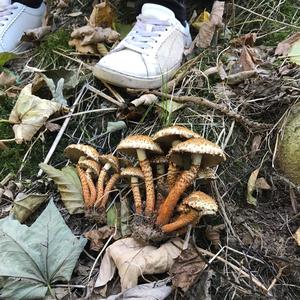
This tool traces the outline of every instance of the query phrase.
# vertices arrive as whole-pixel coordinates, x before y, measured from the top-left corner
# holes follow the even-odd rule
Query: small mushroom
[[[142,215],[142,200],[139,185],[139,179],[143,179],[144,181],[144,175],[141,169],[136,167],[126,167],[128,168],[124,168],[121,172],[121,177],[128,178],[130,178],[131,188],[133,195],[134,202],[135,206],[135,211],[137,215]]]
[[[99,162],[100,153],[94,148],[92,146],[80,144],[72,144],[68,146],[67,146],[64,151],[64,155],[72,161],[72,162],[77,163],[80,157],[84,156],[97,162]]]
[[[166,233],[169,233],[177,230],[189,224],[193,223],[198,222],[199,218],[205,215],[214,215],[218,212],[218,207],[216,202],[213,198],[206,194],[199,191],[197,191],[192,193],[184,199],[181,206],[182,212],[177,219],[173,222],[162,226],[161,230]]]
[[[152,169],[149,161],[147,157],[147,153],[152,154],[163,154],[162,150],[157,143],[154,142],[152,138],[144,135],[133,135],[135,136],[130,136],[121,141],[117,148],[117,150],[126,154],[137,156],[141,168],[144,175],[145,180],[146,194],[146,201],[145,216],[151,216],[154,210],[155,206],[155,194]]]
[[[90,194],[89,202],[87,203],[86,204],[88,208],[92,207],[92,206],[96,200],[97,196],[97,191],[93,180],[98,178],[98,177],[100,170],[100,165],[96,162],[93,160],[87,159],[83,157],[79,159],[78,164],[78,165],[81,169],[86,171],[86,175],[87,183],[89,188]]]
[[[202,136],[184,127],[175,125],[176,126],[169,127],[161,130],[154,134],[153,140],[159,144],[166,154],[170,149],[178,144],[191,138],[197,138]],[[170,160],[169,165],[167,178],[169,190],[173,187],[179,174],[179,166],[174,162]],[[179,163],[177,159],[177,163],[181,165],[184,164],[184,158],[180,156],[181,162]]]
[[[99,162],[100,153],[94,148],[92,146],[80,144],[72,144],[68,146],[67,146],[64,151],[65,156],[72,161],[72,162],[77,163],[81,157],[84,157],[88,159],[94,160],[95,162]],[[86,204],[90,203],[91,197],[89,187],[89,183],[86,172],[80,167],[77,164],[76,169],[78,174],[82,185],[82,191],[84,200]]]
[[[157,225],[163,225],[169,222],[175,207],[181,196],[184,192],[193,182],[196,179],[200,169],[200,165],[204,167],[211,167],[217,165],[226,159],[222,149],[217,145],[203,138],[193,138],[181,143],[180,143],[171,149],[168,156],[172,160],[178,158],[178,154],[190,157],[191,163],[190,169],[183,171],[178,178],[174,186],[170,191],[166,199],[162,205],[160,209],[159,214],[156,221]]]
[[[99,157],[99,161],[104,165],[99,175],[97,185],[97,194],[98,192],[97,199],[95,205],[96,207],[101,205],[101,202],[104,196],[104,187],[105,179],[107,175],[109,170],[112,169],[117,173],[119,172],[119,163],[118,158],[112,155],[113,154],[110,154],[106,155],[102,155]],[[112,183],[111,181],[110,186]]]

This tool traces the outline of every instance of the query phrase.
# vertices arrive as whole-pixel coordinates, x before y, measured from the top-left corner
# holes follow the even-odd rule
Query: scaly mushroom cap
[[[137,177],[141,179],[144,179],[144,175],[141,169],[137,167],[129,167],[122,169],[121,174],[122,177]]]
[[[80,144],[72,144],[68,146],[67,146],[64,151],[64,155],[72,161],[72,162],[77,163],[80,157],[84,156],[97,162],[99,162],[100,153],[94,148],[92,146]]]
[[[195,191],[185,198],[182,203],[184,205],[192,208],[200,212],[201,215],[213,215],[217,213],[218,209],[217,203],[216,202],[213,198],[206,194],[200,191]]]
[[[137,149],[141,149],[153,154],[163,154],[163,152],[159,145],[153,141],[154,140],[150,137],[145,135],[132,135],[134,136],[129,136],[124,139],[120,143],[117,147],[117,150],[125,154],[132,155],[130,156],[135,156],[137,155],[136,151]]]
[[[99,156],[99,160],[104,166],[106,163],[110,163],[111,167],[115,172],[119,172],[119,162],[118,158],[114,156],[111,154],[106,154],[108,155],[103,155]]]
[[[219,146],[214,143],[209,141],[204,138],[200,137],[201,138],[193,138],[186,141],[178,144],[171,149],[168,156],[175,164],[178,164],[178,159],[179,155],[181,156],[186,153],[195,154],[200,154],[203,156],[201,166],[203,168],[208,167],[212,167],[217,165],[226,159],[225,155],[223,151]]]
[[[184,127],[175,125],[175,126],[170,127],[160,130],[153,135],[153,140],[159,144],[164,151],[168,152],[171,147],[172,147],[172,143],[177,140],[184,141],[191,138],[196,138],[201,137],[200,135]]]
[[[92,178],[97,178],[100,172],[100,167],[98,163],[93,160],[86,159],[84,160],[79,160],[78,164],[80,168],[84,169],[82,170],[88,170],[89,168],[90,174],[94,177]]]

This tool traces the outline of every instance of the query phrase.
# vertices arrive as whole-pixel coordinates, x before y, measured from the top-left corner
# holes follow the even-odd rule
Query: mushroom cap
[[[84,156],[97,162],[99,162],[100,153],[94,148],[92,146],[81,144],[71,144],[66,147],[64,151],[64,155],[72,161],[72,162],[77,163],[80,157]]]
[[[162,129],[157,132],[153,135],[153,140],[159,144],[163,150],[167,152],[172,147],[172,143],[177,140],[184,141],[188,139],[193,138],[201,137],[200,135],[182,126],[175,125],[175,126],[170,127]]]
[[[118,158],[114,156],[111,154],[106,154],[108,155],[103,155],[99,156],[99,160],[104,166],[107,163],[109,163],[115,172],[119,172],[119,162]]]
[[[79,167],[85,170],[87,170],[89,169],[90,174],[95,178],[99,175],[100,171],[100,166],[96,161],[88,159],[80,159],[78,163]]]
[[[182,156],[187,153],[191,154],[200,154],[203,156],[202,160],[201,167],[205,168],[206,167],[212,167],[217,165],[226,159],[225,155],[223,151],[219,146],[214,143],[209,141],[202,137],[198,138],[193,138],[178,144],[171,149],[168,155],[171,161],[180,166],[182,165],[182,157],[185,161],[188,156]],[[191,165],[191,158],[190,163]]]
[[[183,200],[182,204],[186,206],[190,207],[198,211],[203,215],[215,215],[218,210],[218,206],[216,202],[213,198],[206,194],[200,191],[196,191],[194,192],[193,192]]]
[[[124,140],[123,139],[117,147],[117,150],[124,153],[132,156],[136,156],[137,155],[136,150],[139,149],[144,150],[151,154],[163,154],[163,152],[159,145],[153,141],[154,140],[150,137],[145,135],[134,135],[126,137]]]
[[[129,167],[122,169],[121,174],[122,177],[137,177],[141,179],[144,179],[144,175],[141,169],[137,167]]]
[[[153,157],[150,161],[150,163],[155,164],[168,164],[169,162],[167,158],[165,157],[167,156],[161,155]]]

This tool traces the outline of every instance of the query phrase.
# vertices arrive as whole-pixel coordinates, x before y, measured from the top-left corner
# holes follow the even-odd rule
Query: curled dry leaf
[[[101,250],[104,245],[104,241],[114,234],[115,229],[112,227],[108,226],[104,226],[98,229],[92,230],[91,230],[85,233],[84,232],[84,237],[91,241],[90,248],[92,250],[97,252]]]
[[[254,55],[253,57],[253,51],[251,51],[248,47],[244,46],[243,46],[240,57],[240,64],[242,67],[243,71],[248,71],[255,70],[256,68]]]
[[[257,206],[257,200],[253,195],[253,193],[256,189],[256,182],[258,174],[260,170],[260,168],[259,168],[255,170],[251,173],[251,174],[248,180],[247,189],[247,200],[248,204]]]
[[[258,177],[255,183],[256,190],[257,189],[266,190],[270,190],[271,188],[271,187],[268,183],[265,178],[261,177],[259,179]]]
[[[20,144],[24,141],[30,141],[37,132],[46,122],[49,117],[53,114],[64,109],[61,104],[40,98],[31,94],[31,83],[23,88],[13,109],[10,114],[9,121],[14,124],[13,128],[15,135],[16,142]]]
[[[105,28],[108,27],[112,27],[113,23],[114,16],[114,12],[110,5],[109,5],[108,1],[105,1],[101,3],[94,6],[93,10],[89,19],[89,24],[94,27],[101,27]]]
[[[51,286],[57,282],[69,282],[76,263],[86,243],[86,239],[75,237],[65,223],[65,222],[52,200],[51,200],[47,207],[34,223],[29,227],[25,225],[21,225],[17,220],[12,220],[8,218],[0,221],[0,278],[5,278],[1,292],[1,299],[45,299],[44,297],[52,291]]]
[[[108,247],[102,260],[98,277],[95,284],[95,287],[102,287],[108,283],[113,277],[117,267],[120,278],[123,291],[136,286],[138,281],[138,277],[144,274],[153,274],[164,273],[170,270],[174,262],[174,259],[180,255],[183,244],[183,241],[179,239],[173,239],[163,244],[158,248],[148,245],[144,245],[131,238],[127,238],[116,241]]]
[[[49,165],[40,162],[39,166],[54,182],[56,184],[61,196],[61,200],[62,200],[66,208],[70,214],[78,214],[84,212],[84,204],[83,200],[81,184],[75,168],[70,166],[66,167],[61,170],[59,170]]]
[[[195,37],[196,46],[200,48],[208,48],[211,44],[215,31],[217,27],[221,27],[223,26],[222,17],[223,19],[224,7],[224,2],[222,1],[215,1],[211,12],[209,21],[203,23],[200,27],[199,32],[196,38]]]
[[[188,291],[191,286],[195,283],[204,269],[206,264],[192,246],[189,246],[187,249],[183,250],[179,257],[177,257],[170,271],[172,278],[172,282],[173,286],[181,288],[184,292]]]
[[[96,54],[98,53],[97,49],[93,46],[92,45],[82,46],[81,44],[81,40],[79,39],[73,39],[69,41],[69,45],[72,47],[75,47],[76,51],[83,54]]]
[[[100,27],[98,27],[89,35],[85,35],[81,43],[82,46],[92,45],[96,45],[99,43],[105,42],[110,44],[116,42],[119,38],[120,37],[119,33],[115,31],[110,28],[106,28],[104,29]]]
[[[73,32],[71,34],[71,38],[76,39],[81,39],[88,35],[90,35],[94,33],[95,29],[94,27],[87,25],[73,30]]]
[[[255,42],[257,38],[257,34],[255,33],[247,33],[247,34],[239,36],[239,37],[234,39],[230,41],[231,44],[236,47],[248,46],[253,47]]]
[[[153,104],[158,102],[158,97],[156,95],[152,94],[145,94],[132,101],[131,100],[131,104],[135,106],[136,107],[141,106],[139,105],[144,105],[149,106]]]
[[[51,32],[51,26],[43,26],[41,27],[40,27],[26,31],[22,37],[22,41],[27,42],[35,42],[39,41],[46,35]]]
[[[4,88],[8,88],[12,86],[16,83],[16,76],[10,72],[6,71],[2,71],[0,74],[0,86],[3,86]]]
[[[16,219],[20,221],[22,223],[36,211],[41,204],[47,200],[48,196],[49,195],[43,194],[31,194],[19,193],[16,197],[14,201],[14,205],[12,211],[12,212]]]

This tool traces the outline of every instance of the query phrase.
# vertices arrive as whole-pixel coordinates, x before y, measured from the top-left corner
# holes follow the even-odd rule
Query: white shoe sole
[[[152,89],[161,87],[164,83],[167,83],[170,78],[172,78],[180,66],[180,63],[173,68],[167,72],[163,73],[158,76],[154,76],[146,78],[130,76],[128,75],[113,71],[113,70],[100,67],[96,65],[93,70],[93,75],[99,79],[117,86],[129,88],[141,89],[142,88],[148,89]]]

